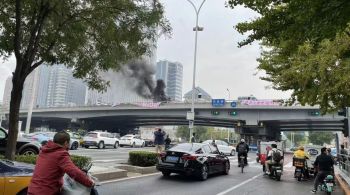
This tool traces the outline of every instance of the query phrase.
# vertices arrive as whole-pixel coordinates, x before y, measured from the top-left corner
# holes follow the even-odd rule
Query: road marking
[[[111,183],[123,181],[133,179],[145,177],[157,175],[158,175],[162,174],[159,172],[157,173],[147,174],[139,176],[129,177],[119,179],[111,180],[100,182],[101,185]]]
[[[117,161],[124,160],[126,159],[108,159],[104,160],[95,160],[91,161],[96,163],[99,162],[112,162]]]
[[[232,191],[233,190],[242,186],[254,180],[263,174],[262,172],[261,174],[259,174],[249,179],[244,181],[245,182],[241,182],[241,183],[230,188],[215,195],[222,195],[227,194],[227,193]]]

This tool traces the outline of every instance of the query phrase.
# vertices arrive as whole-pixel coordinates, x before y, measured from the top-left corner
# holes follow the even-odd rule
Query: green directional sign
[[[229,115],[233,116],[237,116],[238,114],[238,112],[236,111],[229,111]]]
[[[212,111],[212,113],[211,111],[212,115],[220,115],[220,111]]]

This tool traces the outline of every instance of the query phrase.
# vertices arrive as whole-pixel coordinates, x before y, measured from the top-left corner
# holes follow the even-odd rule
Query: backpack
[[[238,152],[241,153],[246,153],[247,151],[246,144],[239,144],[238,148]]]
[[[274,162],[280,162],[282,158],[281,152],[277,149],[277,151],[273,151],[272,158]]]

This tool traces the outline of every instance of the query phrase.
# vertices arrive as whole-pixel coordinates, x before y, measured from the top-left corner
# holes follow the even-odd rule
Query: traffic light
[[[238,112],[236,111],[229,111],[229,115],[233,116],[237,116],[238,114]]]
[[[312,116],[320,116],[320,111],[311,111],[310,114]]]
[[[220,111],[212,111],[212,113],[211,111],[212,115],[219,115],[220,113]]]
[[[343,109],[338,110],[338,115],[341,116],[347,117],[346,116],[346,108],[341,108]]]
[[[343,133],[345,137],[348,137],[349,133],[349,124],[347,123],[349,123],[348,119],[344,119],[343,122],[344,122],[344,126]]]

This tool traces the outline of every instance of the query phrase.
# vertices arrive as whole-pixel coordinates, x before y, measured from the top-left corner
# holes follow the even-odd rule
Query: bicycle
[[[245,157],[244,156],[240,156],[240,162],[241,172],[242,174],[244,169],[245,163],[244,164]]]

